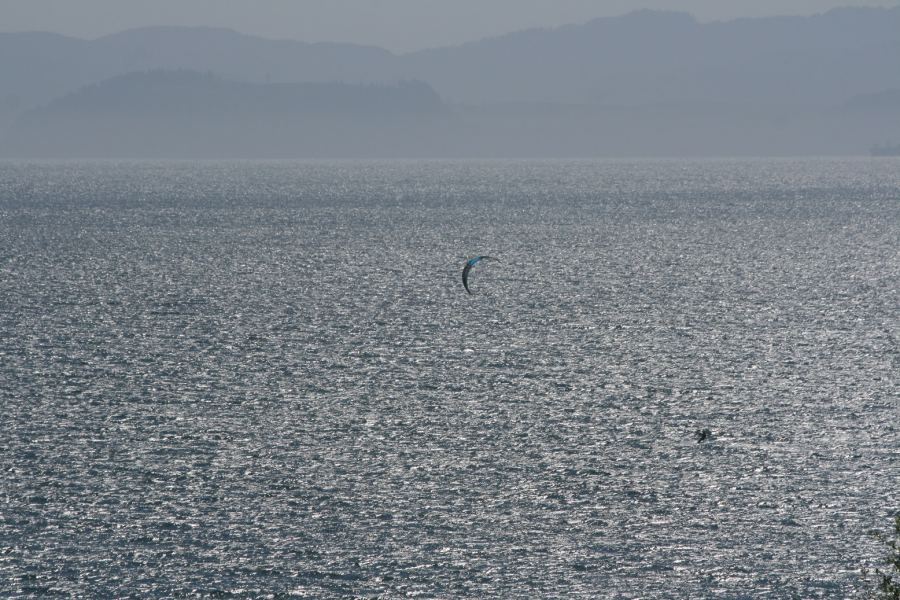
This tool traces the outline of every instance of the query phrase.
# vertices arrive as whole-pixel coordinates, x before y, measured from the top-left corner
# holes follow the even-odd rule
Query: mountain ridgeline
[[[309,83],[258,84],[223,80],[211,73],[204,74],[186,70],[172,71],[157,70],[123,75],[81,89],[34,111],[32,117],[39,118],[60,114],[123,114],[139,116],[219,113],[230,116],[257,114],[286,114],[339,115],[349,117],[438,114],[446,110],[439,97],[430,86],[421,82],[407,81],[392,85],[376,84]]]
[[[49,34],[0,34],[0,151],[6,156],[124,154],[128,155],[351,156],[597,156],[850,154],[866,152],[873,144],[893,144],[900,139],[900,6],[890,9],[839,9],[809,17],[774,17],[702,24],[684,13],[645,11],[552,29],[534,29],[462,45],[398,55],[374,47],[268,40],[221,29],[160,27],[134,30],[90,41]],[[124,133],[114,144],[99,144],[103,130]],[[182,139],[191,130],[198,139],[189,144]]]
[[[122,75],[84,88],[24,114],[8,132],[8,143],[24,156],[100,157],[121,156],[144,157],[169,156],[182,157],[315,156],[323,149],[332,148],[332,155],[371,155],[370,143],[375,136],[383,141],[382,151],[392,155],[391,147],[403,148],[400,132],[442,119],[449,112],[433,89],[423,82],[409,81],[392,84],[301,83],[264,84],[229,81],[212,74],[184,70],[172,71],[159,70]]]

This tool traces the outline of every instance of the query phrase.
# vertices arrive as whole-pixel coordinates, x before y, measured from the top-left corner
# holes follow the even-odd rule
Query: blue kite
[[[462,272],[462,278],[463,284],[467,292],[471,295],[472,293],[468,285],[468,277],[471,270],[479,261],[495,261],[499,259],[488,256],[483,256],[479,255],[467,260]]]

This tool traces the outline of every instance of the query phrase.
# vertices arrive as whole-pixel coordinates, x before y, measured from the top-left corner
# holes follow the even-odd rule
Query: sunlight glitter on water
[[[900,503],[898,353],[900,169],[890,160],[244,163],[0,163],[0,396],[4,417],[0,430],[0,594],[7,596],[294,596],[707,597],[846,597],[865,585],[858,571],[880,551],[867,532],[885,526]],[[471,297],[461,286],[462,262],[481,252],[503,260],[478,273]]]

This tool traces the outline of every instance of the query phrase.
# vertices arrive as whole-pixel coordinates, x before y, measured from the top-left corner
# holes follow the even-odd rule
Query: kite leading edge
[[[471,270],[477,263],[483,260],[486,261],[498,260],[498,259],[488,256],[479,255],[471,258],[466,261],[462,274],[462,279],[464,287],[469,294],[473,294],[472,293],[468,285],[468,277]]]

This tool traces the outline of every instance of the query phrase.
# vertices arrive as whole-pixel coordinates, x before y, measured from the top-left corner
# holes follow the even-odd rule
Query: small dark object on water
[[[709,429],[696,430],[695,435],[698,444],[712,439],[712,433]]]

